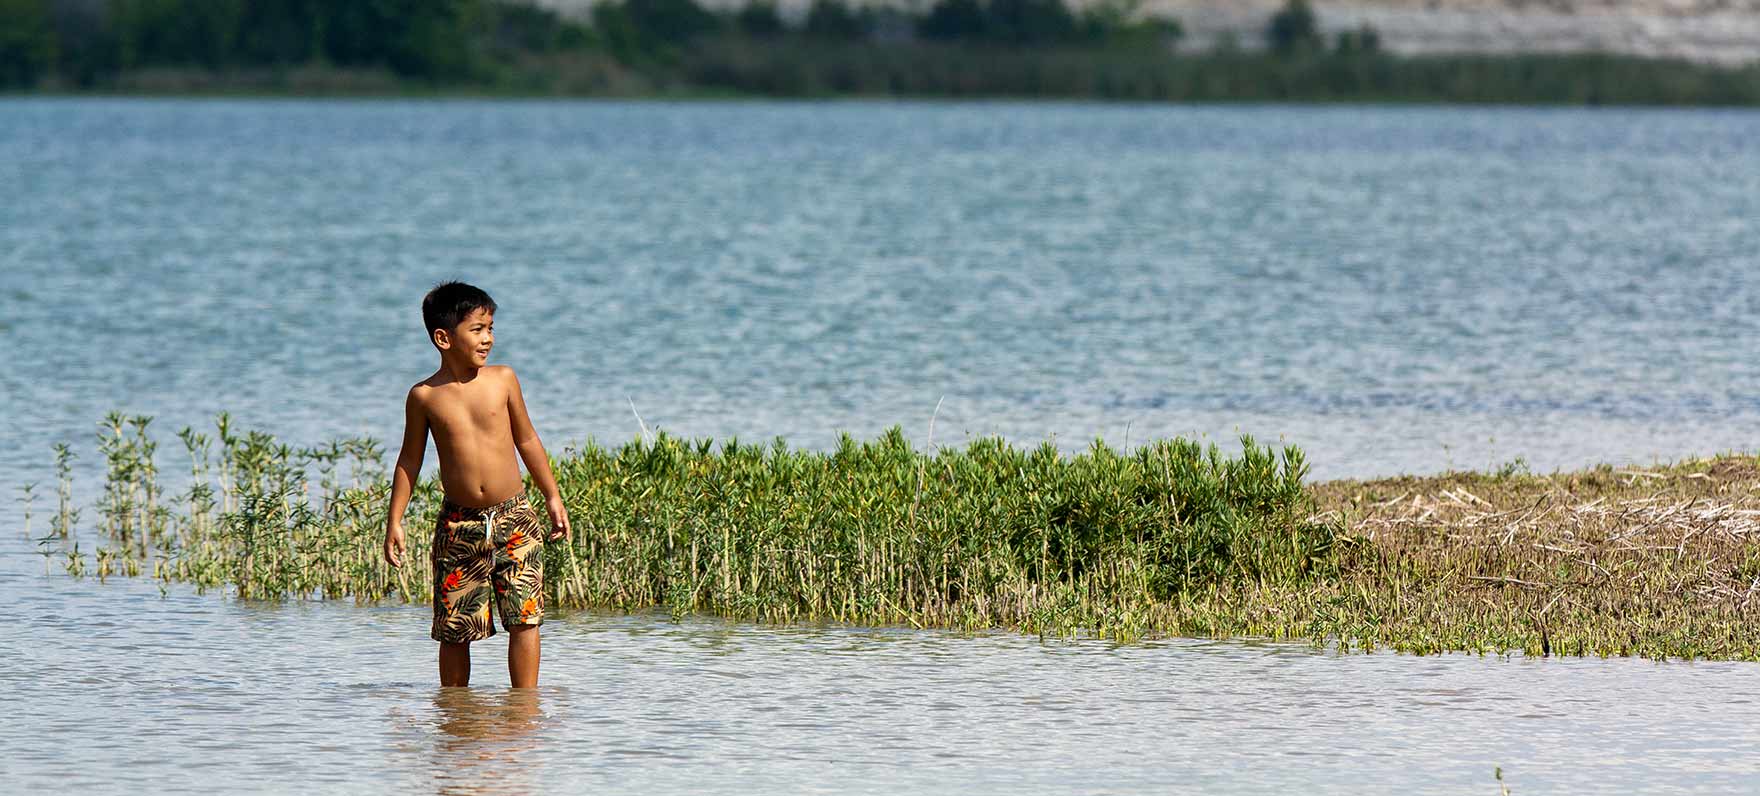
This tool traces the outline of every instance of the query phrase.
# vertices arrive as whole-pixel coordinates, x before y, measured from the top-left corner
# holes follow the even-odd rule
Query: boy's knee
[[[524,635],[528,633],[536,634],[540,625],[536,624],[523,624],[519,625],[514,625],[506,626],[507,632],[511,635]]]

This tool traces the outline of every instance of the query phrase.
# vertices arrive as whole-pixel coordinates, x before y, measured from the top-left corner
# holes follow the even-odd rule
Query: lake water
[[[1494,772],[1501,767],[1513,793],[1751,793],[1760,778],[1760,668],[1752,664],[1331,654],[1300,645],[1178,640],[1129,646],[889,630],[756,627],[710,621],[572,614],[544,625],[543,686],[527,698],[506,688],[503,635],[478,644],[471,690],[438,689],[423,610],[333,603],[255,605],[177,591],[163,598],[151,583],[88,584],[43,576],[40,562],[7,559],[0,589],[24,621],[1,625],[0,687],[9,716],[0,744],[0,772],[11,792],[608,793],[1466,793],[1499,794]]]
[[[687,436],[784,438],[812,449],[900,424],[918,444],[951,445],[982,433],[1077,450],[1098,436],[1117,446],[1180,433],[1230,443],[1240,431],[1302,445],[1320,478],[1491,467],[1519,457],[1537,470],[1760,449],[1760,114],[1747,112],[920,104],[86,101],[0,100],[0,341],[8,422],[0,425],[0,520],[20,528],[19,488],[37,480],[36,529],[43,527],[53,442],[76,442],[80,495],[96,491],[95,421],[111,408],[157,416],[165,471],[179,469],[174,430],[224,412],[297,444],[353,433],[395,439],[403,389],[434,367],[416,307],[423,290],[448,276],[480,282],[499,299],[497,360],[519,368],[537,425],[554,450],[587,439],[621,444],[644,422]],[[1138,792],[1145,790],[1495,793],[1498,765],[1515,792],[1744,791],[1760,780],[1760,668],[1731,664],[1331,655],[1296,645],[1180,641],[1125,647],[884,630],[764,627],[575,613],[546,625],[545,688],[531,701],[495,687],[440,693],[421,609],[334,604],[256,605],[141,582],[83,583],[50,574],[18,530],[0,535],[0,597],[26,618],[0,628],[0,687],[14,722],[0,743],[0,778],[29,789],[609,791]],[[477,683],[501,684],[500,638],[479,650]]]

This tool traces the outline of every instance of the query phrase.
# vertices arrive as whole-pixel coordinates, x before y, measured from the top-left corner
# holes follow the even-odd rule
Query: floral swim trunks
[[[539,513],[522,494],[498,505],[482,508],[468,508],[445,501],[438,515],[431,555],[434,582],[432,638],[443,643],[466,643],[495,635],[489,606],[496,605],[504,627],[542,624],[543,615],[543,541],[545,529]]]

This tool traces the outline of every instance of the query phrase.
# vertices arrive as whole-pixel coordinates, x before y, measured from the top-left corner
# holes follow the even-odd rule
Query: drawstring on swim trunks
[[[484,539],[490,572],[494,572],[494,546],[492,538],[492,530],[494,518],[496,513],[493,509],[484,513]]]

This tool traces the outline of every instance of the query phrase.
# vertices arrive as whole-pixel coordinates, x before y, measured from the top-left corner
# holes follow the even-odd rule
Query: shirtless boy
[[[513,688],[536,687],[540,657],[539,628],[543,618],[543,527],[535,508],[527,501],[515,452],[545,498],[552,541],[569,536],[569,521],[543,447],[529,418],[518,380],[510,367],[485,365],[493,342],[494,300],[482,290],[458,281],[436,286],[422,301],[423,318],[431,341],[440,353],[440,367],[434,374],[411,388],[406,399],[406,426],[394,473],[384,545],[385,558],[394,567],[401,566],[406,545],[401,521],[422,464],[428,433],[434,437],[445,500],[437,520],[431,554],[434,582],[432,637],[440,642],[439,671],[442,686],[467,686],[470,673],[469,643],[495,634],[490,608],[495,606],[509,635],[508,666]]]

